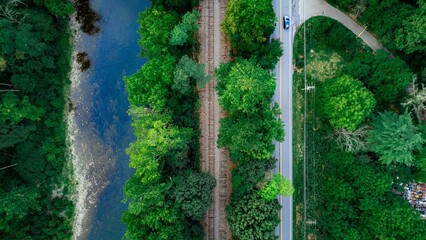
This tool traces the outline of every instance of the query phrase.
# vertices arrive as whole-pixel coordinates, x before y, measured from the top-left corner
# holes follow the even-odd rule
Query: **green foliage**
[[[374,69],[375,69],[373,73],[365,83],[370,90],[375,93],[376,100],[380,103],[384,103],[386,104],[395,102],[399,97],[401,97],[404,91],[412,80],[413,74],[408,68],[404,61],[397,57],[390,58],[389,54],[384,51],[378,51],[375,61],[373,64]]]
[[[160,114],[150,109],[139,107],[135,107],[130,109],[129,113],[132,117],[133,122],[132,125],[134,128],[137,141],[131,143],[127,153],[132,160],[129,165],[136,169],[135,175],[142,176],[143,179],[147,178],[156,177],[155,171],[157,171],[158,166],[167,163],[177,167],[183,168],[186,164],[186,160],[185,156],[188,149],[187,146],[192,134],[192,129],[180,129],[172,125],[170,117],[164,114]]]
[[[273,69],[278,61],[279,57],[283,54],[280,41],[276,39],[270,39],[270,36],[274,30],[276,21],[276,17],[272,7],[272,2],[267,0],[232,0],[228,2],[226,15],[222,25],[222,29],[227,37],[231,40],[231,55],[245,59],[250,59],[256,62],[262,67],[268,69]]]
[[[200,17],[200,12],[194,10],[191,12],[187,12],[182,18],[182,22],[176,25],[172,31],[171,32],[171,36],[170,41],[171,45],[182,45],[188,42],[192,43],[196,42],[196,38],[195,34],[196,34],[199,28],[197,22]]]
[[[290,181],[282,176],[281,174],[275,174],[272,179],[270,179],[266,185],[262,188],[260,189],[259,194],[261,197],[267,201],[270,201],[274,199],[279,195],[286,196],[290,196],[294,193],[294,189]]]
[[[237,163],[237,168],[232,171],[232,177],[231,177],[233,189],[231,197],[232,200],[236,200],[240,199],[255,189],[257,184],[259,183],[264,179],[266,171],[272,170],[275,166],[276,159],[272,158],[266,160],[264,159],[260,160],[246,159],[242,158]]]
[[[161,7],[151,7],[141,13],[138,20],[139,26],[138,32],[141,37],[139,41],[139,45],[141,46],[141,51],[140,56],[149,58],[153,58],[160,55],[166,54],[170,49],[170,41],[171,31],[177,23],[178,19],[176,14],[166,11]]]
[[[32,105],[29,101],[28,96],[23,97],[22,101],[18,99],[18,96],[12,92],[4,93],[0,103],[0,122],[2,125],[8,123],[14,125],[26,119],[34,121],[39,120],[43,110]]]
[[[182,94],[188,94],[191,90],[192,85],[194,85],[190,83],[193,78],[199,87],[199,88],[203,88],[208,81],[209,81],[211,76],[205,75],[205,65],[196,63],[195,61],[191,59],[185,54],[179,61],[174,71],[174,77],[173,82],[172,89],[181,93]]]
[[[424,141],[416,126],[412,122],[410,115],[406,113],[399,115],[392,112],[385,112],[383,113],[379,113],[378,117],[373,118],[373,128],[369,140],[372,151],[380,155],[379,159],[383,164],[402,163],[409,165],[413,164],[414,157],[413,156],[413,151],[421,149],[421,145]]]
[[[181,22],[175,27],[181,15],[197,4],[198,0],[179,1],[171,0],[153,0],[150,8],[140,14],[139,21],[140,45],[142,49],[140,56],[150,58],[135,75],[124,78],[131,106],[128,113],[132,118],[136,139],[126,151],[130,158],[130,166],[135,169],[134,175],[125,183],[125,201],[130,202],[128,210],[123,212],[122,220],[126,225],[125,239],[187,239],[202,240],[204,233],[200,222],[211,202],[211,194],[216,182],[211,175],[199,173],[199,131],[197,83],[200,87],[209,80],[209,76],[205,76],[204,67],[188,57],[197,46],[195,34],[199,27],[195,23],[199,17],[199,13],[195,11],[185,14]]]
[[[176,205],[182,212],[186,217],[189,217],[197,221],[201,221],[205,214],[207,210],[210,206],[212,201],[211,196],[213,189],[216,185],[216,180],[211,174],[207,173],[195,173],[193,172],[176,178],[172,180],[175,185],[172,191],[171,196],[174,201]]]
[[[281,207],[277,200],[266,201],[255,192],[251,193],[238,200],[234,201],[228,209],[228,220],[231,232],[236,239],[245,240],[266,240],[279,239],[275,235],[274,230],[280,221],[279,214]]]
[[[272,107],[273,108],[265,109],[256,115],[250,116],[246,116],[239,114],[233,114],[220,120],[220,124],[218,144],[219,147],[228,147],[231,153],[242,153],[251,158],[256,159],[270,159],[275,148],[273,141],[283,141],[284,137],[283,123],[278,117],[280,111],[277,104]]]
[[[2,57],[0,57],[0,71],[4,71],[7,67],[7,63],[5,59]]]
[[[36,211],[36,212],[40,211],[40,205],[38,199],[40,196],[36,188],[19,187],[11,190],[7,194],[3,192],[0,192],[0,230],[3,234],[8,235],[13,235],[16,230],[18,222],[26,218],[31,212]]]
[[[272,7],[272,2],[268,0],[230,0],[228,3],[225,18],[222,24],[222,28],[224,32],[231,40],[231,44],[232,46],[248,48],[253,50],[260,43],[265,43],[274,30],[276,17]]]
[[[370,236],[374,236],[378,239],[408,239],[419,240],[424,239],[424,234],[426,234],[426,229],[423,221],[420,217],[418,212],[401,199],[398,201],[394,201],[384,206],[376,205],[374,210],[361,216],[361,224],[366,227],[363,235],[363,239],[367,238]]]
[[[377,161],[381,154],[368,153],[368,155],[361,155],[342,151],[338,149],[334,140],[336,132],[329,122],[317,117],[313,119],[311,115],[302,116],[303,109],[299,100],[294,104],[296,113],[293,140],[298,144],[301,140],[299,128],[303,130],[297,120],[307,117],[313,125],[308,125],[308,145],[315,142],[315,149],[295,148],[300,150],[295,154],[293,179],[296,191],[294,195],[296,216],[303,216],[303,179],[303,153],[315,154],[315,164],[307,166],[315,173],[315,181],[308,182],[306,199],[317,201],[308,201],[307,217],[316,219],[316,226],[307,226],[308,233],[312,238],[329,239],[423,239],[426,228],[417,211],[412,208],[398,193],[402,189],[401,184],[423,176],[422,169],[425,161],[422,153],[416,156],[413,167],[395,161],[388,165],[384,165]],[[298,58],[296,71],[295,94],[296,99],[303,99],[303,74],[297,73],[303,62],[303,57],[307,57],[308,63],[314,60],[316,53],[325,53],[321,60],[327,65],[327,57],[331,58],[335,52],[342,57],[335,69],[336,73],[348,75],[363,82],[368,89],[375,95],[379,106],[375,109],[388,108],[395,110],[409,83],[405,77],[410,71],[400,58],[395,56],[401,52],[390,54],[382,51],[372,54],[363,46],[353,34],[334,21],[323,17],[317,17],[306,22],[306,42],[309,56],[303,56],[303,31],[298,31],[294,55]],[[406,13],[407,8],[398,9],[402,4],[396,0],[379,1],[342,0],[344,1],[333,1],[343,8],[351,8],[361,10],[357,13],[352,11],[353,16],[358,16],[359,21],[368,22],[369,30],[378,27],[390,32],[396,30],[397,25],[402,25],[405,18],[400,17]],[[404,148],[398,145],[406,145],[408,136],[419,139],[417,130],[410,133],[410,129],[415,128],[410,119],[399,125],[404,126],[406,134],[400,134],[396,127],[389,130],[386,137],[379,129],[376,134],[380,134],[381,139],[394,142],[392,149]],[[353,136],[366,137],[369,131],[362,133],[340,129],[339,134],[344,135],[353,134],[343,141],[351,140]],[[314,109],[308,102],[308,111],[318,112],[325,102],[317,98]],[[301,238],[303,233],[303,223],[296,222],[295,239]],[[417,151],[412,150],[402,151],[407,155],[414,155]],[[318,80],[328,81],[329,78],[323,75],[323,79],[315,78],[317,86]],[[369,142],[371,148],[382,144]],[[398,125],[398,117],[389,122]],[[396,153],[394,159],[401,159],[401,153]],[[386,8],[393,8],[392,13],[385,12]],[[381,24],[372,26],[371,22],[381,22]],[[377,12],[384,15],[377,19]],[[363,12],[371,14],[367,19]],[[373,83],[379,78],[381,83]],[[319,66],[315,69],[324,70]],[[310,192],[314,188],[316,193]]]
[[[157,110],[162,110],[166,107],[166,103],[171,94],[171,88],[173,81],[173,72],[175,67],[176,59],[170,55],[169,55],[155,57],[143,65],[144,66],[131,76],[124,78],[129,96],[129,100],[131,105],[136,106],[142,105],[144,106],[148,105]]]
[[[71,14],[75,11],[73,4],[70,1],[66,0],[35,0],[33,1],[39,4],[42,4],[54,15],[62,17],[65,17]]]
[[[398,30],[396,37],[396,47],[401,50],[407,53],[412,53],[417,51],[421,52],[426,53],[426,0],[418,0],[419,7],[415,10],[415,12],[402,22],[402,26]]]
[[[181,13],[183,13],[191,10],[191,9],[199,4],[199,0],[151,0],[151,5],[154,6],[161,6],[165,8],[166,10],[171,11],[175,11]]]
[[[324,157],[319,159],[319,164],[325,164],[321,179],[320,192],[326,204],[320,206],[321,216],[319,223],[320,227],[324,232],[324,238],[337,239],[347,239],[348,235],[356,239],[369,239],[373,236],[380,236],[377,234],[371,235],[370,223],[364,222],[364,218],[367,219],[373,214],[381,214],[384,208],[389,209],[393,209],[393,204],[404,201],[399,197],[390,193],[393,179],[383,168],[378,165],[367,156],[362,155],[356,158],[349,153],[341,152],[333,147],[328,153],[324,153]],[[382,234],[394,234],[391,229],[387,229],[379,228],[378,231],[383,231]],[[407,214],[407,218],[418,217],[417,213],[412,212]],[[388,217],[392,217],[393,213],[386,212]],[[406,232],[412,232],[411,229]],[[408,207],[407,203],[404,207]]]
[[[275,79],[270,72],[267,71],[247,60],[237,60],[231,67],[226,76],[221,75],[219,69],[217,90],[219,97],[219,103],[225,111],[236,112],[240,112],[251,115],[259,113],[261,111],[269,105],[275,90]]]
[[[184,229],[178,209],[165,199],[166,194],[171,184],[160,184],[154,179],[147,181],[140,177],[141,176],[134,175],[126,182],[125,191],[126,199],[130,199],[132,200],[129,204],[128,210],[123,212],[122,219],[126,225],[126,233],[124,237],[129,240],[134,239],[144,239],[153,240],[162,239],[166,240],[171,239],[183,240],[183,233]]]
[[[362,81],[370,91],[374,93],[376,99],[379,105],[394,103],[404,95],[406,89],[413,78],[413,74],[406,64],[401,58],[392,56],[387,52],[383,50],[379,50],[375,56],[368,53],[358,53],[348,65],[343,68],[343,72],[356,78]]]
[[[320,91],[320,98],[323,103],[322,110],[332,126],[337,129],[344,128],[353,131],[361,124],[363,120],[371,114],[374,108],[376,103],[372,94],[363,85],[360,81],[344,74],[343,76],[333,79],[325,81],[322,85]]]
[[[64,113],[66,88],[69,83],[68,76],[70,69],[70,38],[68,28],[68,19],[64,17],[72,10],[72,4],[67,1],[2,1],[0,12],[2,16],[0,20],[0,55],[6,65],[0,72],[1,85],[0,100],[0,166],[3,167],[18,163],[14,166],[0,172],[0,196],[4,212],[0,213],[0,226],[7,222],[8,230],[0,231],[1,238],[10,239],[67,239],[71,237],[71,223],[74,213],[73,203],[68,199],[68,179],[63,174],[70,174],[65,164],[67,160]],[[62,198],[51,198],[52,189],[60,184],[65,186]],[[6,10],[13,15],[4,16]]]
[[[231,56],[235,61],[223,64],[215,70],[215,75],[218,80],[216,88],[219,96],[219,103],[228,114],[225,118],[221,119],[218,140],[218,146],[228,148],[231,160],[237,164],[237,169],[232,171],[232,189],[231,202],[228,212],[228,220],[233,239],[276,239],[274,230],[279,221],[278,214],[280,207],[277,201],[267,201],[260,196],[258,192],[267,171],[273,168],[276,160],[271,157],[275,147],[273,141],[282,141],[284,137],[283,123],[278,117],[280,110],[277,104],[271,103],[275,88],[275,80],[270,72],[275,66],[283,52],[279,40],[269,38],[275,28],[276,18],[271,1],[263,0],[259,1],[249,0],[229,0],[225,17],[222,25],[222,29],[231,42]],[[267,199],[271,199],[270,195],[282,189],[271,182],[262,193]]]

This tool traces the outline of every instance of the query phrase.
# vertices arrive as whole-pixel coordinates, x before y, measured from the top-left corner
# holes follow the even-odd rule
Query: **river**
[[[73,239],[104,240],[121,239],[125,232],[125,226],[121,221],[121,213],[127,206],[121,202],[124,198],[123,185],[133,172],[128,166],[129,159],[124,150],[134,138],[131,126],[131,121],[127,114],[129,104],[122,77],[133,74],[145,61],[137,57],[140,49],[137,43],[139,36],[137,32],[138,26],[137,19],[139,13],[149,6],[149,0],[93,0],[90,5],[101,17],[99,22],[100,32],[94,35],[87,35],[80,32],[76,45],[76,51],[86,51],[91,61],[91,68],[83,73],[71,74],[72,84],[70,97],[75,107],[69,118],[70,137],[75,171],[79,184],[77,189],[76,204],[77,211]]]

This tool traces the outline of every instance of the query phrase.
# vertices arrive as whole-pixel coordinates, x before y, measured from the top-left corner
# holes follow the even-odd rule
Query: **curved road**
[[[286,133],[283,143],[276,143],[275,157],[279,159],[275,171],[280,173],[285,177],[293,181],[292,166],[292,160],[293,156],[292,149],[292,94],[293,87],[292,83],[293,65],[292,54],[294,37],[297,30],[302,23],[308,19],[315,16],[325,16],[337,20],[359,37],[371,48],[375,51],[383,47],[375,37],[363,27],[339,10],[333,7],[323,0],[286,0],[273,0],[273,8],[279,20],[274,33],[271,37],[279,39],[283,44],[284,54],[280,59],[274,71],[277,77],[277,84],[274,99],[279,105],[282,110],[281,118],[284,124],[284,128]],[[281,239],[288,240],[293,240],[293,198],[280,196],[279,201],[283,207],[280,216],[281,222],[277,228],[276,233]],[[291,24],[289,29],[283,30],[283,16],[289,16]]]
[[[304,17],[305,20],[315,16],[324,16],[329,17],[336,20],[341,23],[347,28],[357,35],[362,34],[359,36],[372,50],[376,51],[382,48],[382,46],[374,36],[369,32],[365,30],[365,25],[364,27],[360,25],[344,13],[337,9],[333,7],[324,0],[305,0],[300,2],[302,6],[299,9],[299,14]]]

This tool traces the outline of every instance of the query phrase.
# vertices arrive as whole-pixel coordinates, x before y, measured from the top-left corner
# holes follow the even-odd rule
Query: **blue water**
[[[93,9],[101,15],[100,26],[101,32],[93,36],[82,35],[83,48],[88,54],[92,63],[87,80],[90,85],[95,86],[95,90],[91,112],[91,120],[94,124],[94,129],[102,142],[113,150],[113,157],[108,161],[115,161],[115,167],[108,172],[110,183],[100,195],[92,220],[93,225],[88,236],[89,240],[113,240],[121,239],[125,232],[125,226],[121,221],[121,213],[127,206],[121,202],[124,198],[123,185],[133,172],[128,166],[129,157],[125,154],[125,150],[134,137],[132,132],[130,119],[127,114],[129,104],[122,77],[133,74],[145,61],[136,57],[140,50],[137,42],[139,38],[137,32],[138,26],[137,19],[139,13],[149,6],[149,0],[93,0],[91,4]]]

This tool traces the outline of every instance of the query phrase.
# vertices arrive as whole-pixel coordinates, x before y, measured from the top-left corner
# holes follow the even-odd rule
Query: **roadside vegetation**
[[[306,48],[307,56],[303,56],[303,26],[298,31],[295,42],[295,55],[296,66],[294,78],[295,94],[295,123],[295,163],[294,167],[296,223],[295,235],[297,239],[304,237],[303,211],[307,210],[310,222],[317,222],[314,226],[308,226],[306,235],[326,239],[424,239],[426,228],[419,212],[403,199],[403,184],[413,181],[426,182],[424,161],[425,143],[425,123],[415,110],[424,104],[425,98],[420,99],[421,91],[417,89],[419,82],[412,82],[415,77],[415,70],[400,57],[383,50],[373,52],[340,23],[324,17],[316,17],[306,21]],[[314,159],[315,164],[308,163],[309,172],[314,179],[308,179],[307,209],[304,209],[303,194],[303,117],[307,120],[307,159]],[[307,62],[307,80],[310,85],[315,85],[315,89],[308,93],[306,116],[303,116],[304,109],[304,74],[303,69],[304,57]]]
[[[74,205],[70,198],[71,192],[74,186],[66,142],[66,127],[67,95],[70,82],[68,78],[70,70],[71,49],[68,22],[68,15],[74,11],[73,5],[67,1],[28,0],[24,1],[8,0],[0,0],[0,7],[0,201],[0,239],[71,239],[72,223],[74,216]]]
[[[136,140],[132,142],[127,150],[130,160],[130,166],[135,169],[135,173],[125,184],[125,202],[129,202],[129,206],[121,218],[126,225],[125,239],[144,239],[148,240],[171,239],[203,239],[204,234],[201,221],[211,203],[211,193],[217,182],[211,174],[200,172],[199,134],[199,105],[198,91],[210,78],[204,74],[204,65],[197,63],[199,45],[197,33],[199,27],[197,23],[200,13],[192,9],[198,5],[198,1],[186,0],[172,1],[152,0],[149,8],[139,14],[139,33],[141,37],[139,44],[141,48],[140,57],[146,58],[147,62],[134,74],[124,78],[129,96],[130,105],[129,114],[132,118]]]
[[[282,53],[281,44],[277,39],[270,39],[277,20],[270,0],[230,0],[222,27],[224,33],[230,41],[231,47],[231,61],[220,65],[215,74],[218,82],[216,87],[219,97],[219,103],[228,116],[220,120],[218,146],[229,149],[230,159],[236,165],[232,172],[232,186],[231,203],[227,209],[229,226],[234,239],[246,240],[261,239],[277,239],[274,231],[280,222],[279,214],[281,207],[277,199],[278,195],[288,196],[292,194],[293,188],[290,182],[279,174],[273,175],[271,171],[275,168],[276,159],[272,157],[275,147],[272,141],[283,141],[284,137],[283,123],[279,118],[280,110],[277,104],[272,102],[276,81],[272,71]]]
[[[346,0],[342,1],[332,0],[327,0],[331,4],[341,9],[349,14],[362,24],[367,25],[369,30],[375,34],[383,45],[394,55],[401,57],[409,65],[411,69],[416,75],[419,83],[426,83],[426,0],[414,0],[410,1],[396,0],[375,1],[353,0]],[[377,17],[379,13],[381,17]]]

